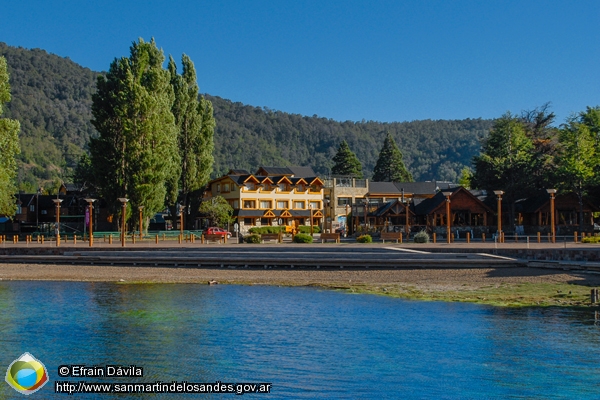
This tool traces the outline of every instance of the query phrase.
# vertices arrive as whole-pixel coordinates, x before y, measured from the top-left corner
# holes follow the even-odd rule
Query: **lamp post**
[[[497,197],[497,206],[498,216],[497,225],[499,241],[501,243],[503,242],[502,229],[502,195],[505,193],[501,190],[495,190],[494,193]]]
[[[325,209],[325,227],[323,228],[329,229],[329,233],[331,233],[332,229],[332,225],[333,221],[331,217],[333,213],[330,211],[332,211],[330,207],[329,208],[330,200],[328,199],[324,199]],[[327,223],[328,218],[330,220],[329,227],[327,227]]]
[[[54,204],[55,202],[56,209],[55,213],[56,217],[56,227],[55,231],[56,237],[56,246],[59,247],[60,245],[60,204],[64,200],[56,198],[58,199],[53,199]]]
[[[181,239],[183,242],[184,228],[183,224],[184,222],[184,215],[185,205],[179,205],[180,221],[180,233]]]
[[[551,227],[552,243],[555,243],[556,238],[555,223],[555,194],[557,193],[557,189],[547,189],[547,193],[550,194],[550,201],[551,223]]]
[[[139,206],[138,208],[139,212],[139,234],[140,242],[143,238],[143,206]]]
[[[345,223],[346,225],[345,228],[347,236],[349,233],[349,228],[348,230],[349,224],[348,226],[348,221],[349,211],[348,213],[349,205],[347,204],[345,204],[345,212],[346,216]]]
[[[364,203],[364,217],[365,231],[367,228],[367,215],[369,200],[370,199],[366,196],[363,205]]]
[[[118,199],[122,204],[122,210],[121,231],[121,243],[122,247],[125,247],[125,230],[126,214],[127,202],[130,200],[126,198],[118,198]]]
[[[310,233],[312,237],[314,233],[313,228],[313,205],[311,204],[309,204],[310,216]]]
[[[87,198],[84,200],[88,203],[89,223],[89,247],[93,247],[93,202],[97,200],[92,198],[91,198]]]
[[[443,194],[446,198],[446,207],[447,227],[447,244],[451,243],[451,230],[450,209],[450,197],[452,194],[452,192],[443,192]]]

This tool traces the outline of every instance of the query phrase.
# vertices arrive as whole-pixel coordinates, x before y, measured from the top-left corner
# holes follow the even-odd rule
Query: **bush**
[[[261,239],[260,235],[256,234],[251,234],[244,237],[244,241],[247,243],[261,243]]]
[[[372,243],[372,239],[371,235],[367,234],[365,234],[358,237],[357,238],[357,242],[362,243]]]
[[[285,226],[266,226],[262,227],[253,227],[249,229],[249,233],[254,234],[267,234],[278,233],[282,231],[285,232]]]
[[[589,236],[587,236],[581,239],[582,243],[600,243],[600,238],[599,236],[595,236],[591,237]]]
[[[300,233],[306,234],[310,234],[310,226],[302,225],[300,225],[299,228]],[[313,226],[313,232],[316,233],[320,233],[321,231],[319,227],[317,226]]]
[[[313,237],[307,234],[300,233],[296,235],[295,235],[293,239],[294,242],[297,243],[312,243],[313,241]]]
[[[414,243],[429,243],[430,239],[430,238],[427,232],[423,230],[419,232],[414,236]]]

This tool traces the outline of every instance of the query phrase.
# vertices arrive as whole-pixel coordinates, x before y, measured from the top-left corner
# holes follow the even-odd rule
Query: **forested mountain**
[[[353,122],[340,122],[316,116],[310,117],[246,105],[206,94],[206,98],[213,102],[216,122],[213,176],[217,176],[232,168],[244,168],[252,171],[263,165],[310,165],[320,174],[327,175],[333,164],[332,159],[343,139],[362,162],[365,177],[371,176],[387,131],[391,133],[402,153],[404,162],[415,180],[455,180],[463,166],[471,164],[472,157],[480,152],[480,139],[486,136],[492,124],[490,120],[472,119],[383,123],[371,121]],[[18,186],[31,192],[41,185],[47,188],[56,180],[70,181],[70,171],[86,148],[90,136],[96,134],[91,123],[91,95],[94,91],[98,73],[80,66],[69,59],[50,54],[43,50],[12,47],[0,42],[0,55],[6,57],[10,78],[12,101],[7,104],[5,116],[21,121],[21,148]]]

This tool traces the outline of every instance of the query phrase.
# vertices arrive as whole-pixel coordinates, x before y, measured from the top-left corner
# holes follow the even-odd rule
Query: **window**
[[[339,197],[338,200],[337,205],[340,206],[351,205],[351,198],[347,197]]]
[[[270,225],[269,223],[270,219],[268,218],[261,218],[261,225],[266,226]]]
[[[304,192],[305,190],[305,188],[303,184],[299,184],[297,187],[297,191]]]
[[[260,203],[260,208],[263,209],[271,209],[272,202],[270,201],[265,200],[261,200]]]
[[[256,204],[255,200],[244,200],[243,206],[244,204],[244,209],[252,209],[256,208]]]
[[[310,204],[310,208],[312,208],[314,210],[322,208],[320,206],[320,202],[318,201],[311,201]]]
[[[35,210],[35,205],[31,204],[33,205],[30,205],[29,210],[32,212],[36,211]]]
[[[227,184],[224,184],[223,187],[223,192],[229,192],[230,190],[230,186],[227,182]]]
[[[232,206],[234,209],[238,209],[239,207],[239,200],[234,200]]]
[[[288,209],[288,201],[277,201],[277,209]]]
[[[253,218],[244,218],[244,225],[254,225],[254,221]]]
[[[303,201],[294,201],[293,204],[295,209],[304,209],[305,207],[305,202]]]
[[[278,186],[280,191],[289,191],[288,186],[288,185],[284,183],[280,183]]]
[[[18,214],[22,214],[22,207],[19,205],[17,205],[16,213]]]
[[[246,190],[254,190],[255,188],[255,187],[254,183],[246,183],[245,186]]]
[[[219,184],[217,184],[217,190],[216,188],[217,192],[218,194],[221,190],[221,185]]]

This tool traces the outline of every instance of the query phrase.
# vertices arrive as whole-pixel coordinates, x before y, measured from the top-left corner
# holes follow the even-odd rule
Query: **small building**
[[[580,224],[584,232],[593,232],[594,221],[593,217],[593,213],[600,210],[585,198],[583,204],[583,221],[580,221],[580,207],[577,195],[573,193],[566,193],[564,194],[557,194],[554,201],[556,234],[569,235],[579,230]],[[551,210],[550,197],[546,192],[542,194],[525,199],[517,201],[515,207],[517,215],[516,225],[523,226],[524,233],[529,234],[533,234],[539,232],[546,234],[551,232]]]
[[[450,213],[452,232],[464,233],[469,232],[475,235],[489,232],[489,227],[493,217],[494,211],[468,190],[463,187],[457,187],[438,192],[435,196],[422,201],[415,206],[415,211],[417,222],[415,224],[432,233],[442,234],[446,232],[447,222],[446,197],[443,192],[452,193],[449,197],[450,201]]]

